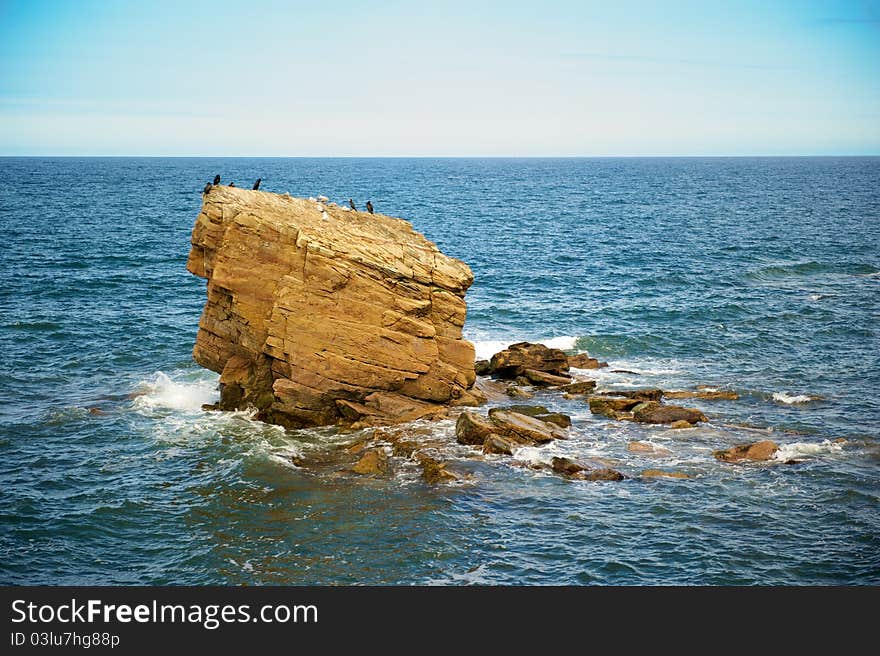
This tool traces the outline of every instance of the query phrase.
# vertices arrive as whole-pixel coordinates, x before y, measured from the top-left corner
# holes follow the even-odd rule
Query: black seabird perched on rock
[[[253,188],[253,190],[259,190],[259,187],[262,180],[262,178],[258,178],[254,183]]]
[[[227,185],[230,187],[235,187],[235,186],[234,182],[231,182]]]
[[[349,199],[349,205],[352,210],[357,211],[357,209],[352,199]]]
[[[219,185],[221,180],[221,176],[218,174],[214,177],[213,184],[214,185]]]
[[[366,203],[366,205],[367,211],[371,214],[375,213],[374,212],[372,204],[369,200]]]
[[[209,193],[213,186],[211,182],[207,182],[203,190],[203,195],[205,195]]]

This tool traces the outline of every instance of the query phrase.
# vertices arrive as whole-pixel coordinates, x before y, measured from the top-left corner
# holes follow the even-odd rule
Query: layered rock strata
[[[445,255],[405,220],[272,193],[217,186],[207,192],[193,231],[187,270],[207,280],[207,297],[193,353],[196,363],[221,374],[221,409],[258,408],[260,419],[292,428],[340,423],[364,425],[394,423],[444,415],[448,405],[477,405],[483,399],[474,387],[474,345],[460,337],[466,314],[465,294],[474,279],[468,265]]]

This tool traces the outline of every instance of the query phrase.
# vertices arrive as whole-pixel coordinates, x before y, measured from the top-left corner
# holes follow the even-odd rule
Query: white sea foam
[[[191,412],[200,410],[203,404],[211,403],[217,401],[217,381],[213,379],[176,380],[161,371],[156,373],[152,380],[142,382],[137,389],[138,396],[134,399],[133,406],[137,409],[164,409]]]
[[[838,453],[842,451],[844,443],[834,442],[826,439],[819,443],[812,443],[800,442],[783,445],[782,444],[774,456],[774,460],[785,461],[807,456],[817,456],[832,453]]]
[[[775,392],[772,396],[773,400],[787,405],[806,403],[817,399],[816,398],[808,395],[801,394],[797,395],[793,395],[786,392]]]
[[[513,336],[502,340],[498,339],[483,339],[471,340],[474,344],[476,352],[476,359],[489,359],[496,353],[515,343],[525,341],[542,344],[550,348],[556,348],[567,351],[574,350],[576,342],[578,338],[574,336],[561,336],[549,338],[521,337],[515,337]]]

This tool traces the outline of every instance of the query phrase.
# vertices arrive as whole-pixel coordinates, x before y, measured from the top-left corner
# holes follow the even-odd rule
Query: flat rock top
[[[223,222],[232,220],[241,225],[270,223],[275,230],[295,236],[297,247],[304,247],[310,252],[344,257],[367,267],[377,269],[388,277],[411,278],[421,283],[434,285],[458,294],[463,293],[473,281],[473,274],[465,263],[443,254],[434,243],[413,228],[411,222],[390,216],[350,210],[341,206],[264,191],[256,191],[221,185],[212,188],[205,198],[205,205],[219,207],[219,212],[210,217],[214,222],[221,218]]]

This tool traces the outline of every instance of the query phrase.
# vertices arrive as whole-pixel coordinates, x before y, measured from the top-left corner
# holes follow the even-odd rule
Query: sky
[[[659,156],[880,154],[880,1],[787,0],[614,1],[446,2],[247,1],[173,2],[142,0],[0,0],[0,155],[301,156]]]

